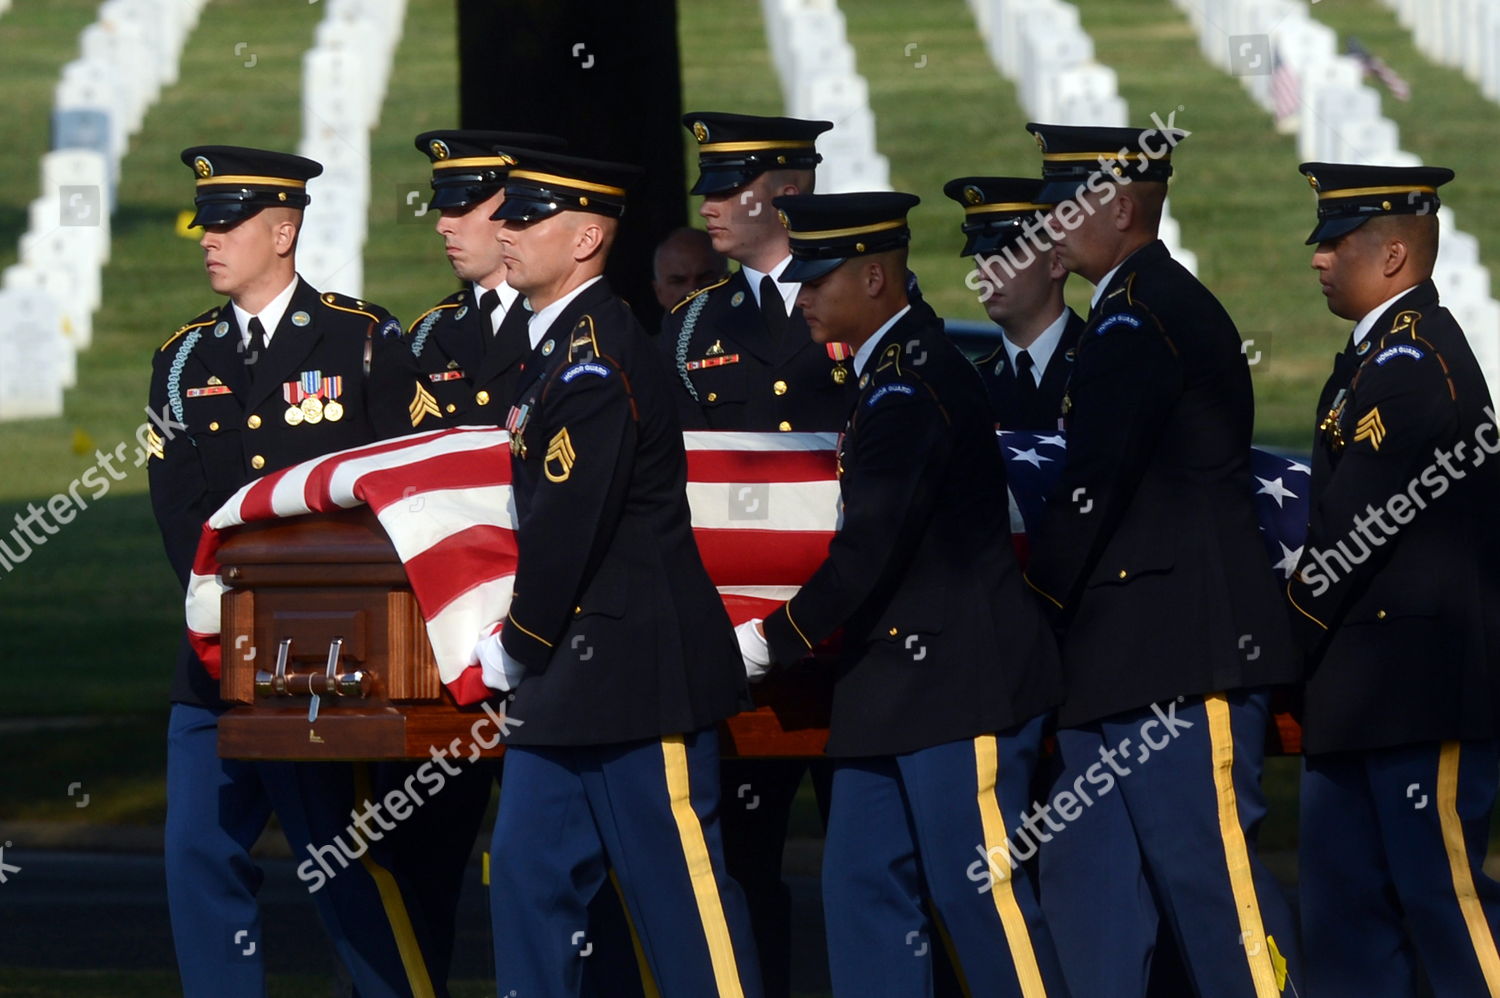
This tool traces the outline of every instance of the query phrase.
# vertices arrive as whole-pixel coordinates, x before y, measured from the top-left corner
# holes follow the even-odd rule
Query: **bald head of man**
[[[681,226],[673,231],[657,247],[654,257],[653,291],[664,310],[670,310],[688,294],[720,279],[727,273],[727,259],[715,250],[706,231]]]

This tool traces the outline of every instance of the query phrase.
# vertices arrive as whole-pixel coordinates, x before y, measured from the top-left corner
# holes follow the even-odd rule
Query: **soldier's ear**
[[[1390,278],[1396,276],[1407,264],[1411,257],[1410,247],[1404,238],[1393,237],[1386,240],[1383,245],[1381,259],[1383,276]]]
[[[887,288],[888,278],[885,267],[880,260],[870,259],[864,266],[864,283],[867,296],[872,299],[879,298]]]

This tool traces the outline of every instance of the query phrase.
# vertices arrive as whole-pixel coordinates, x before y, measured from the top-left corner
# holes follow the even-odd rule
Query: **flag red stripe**
[[[730,587],[795,584],[805,579],[826,557],[833,532],[721,529],[693,531],[705,567],[717,586]]]
[[[763,482],[794,483],[830,481],[836,477],[835,452],[831,448],[808,451],[780,451],[687,450],[688,481],[706,483],[758,483]]]
[[[455,599],[479,585],[503,576],[514,574],[516,559],[515,536],[511,529],[490,524],[467,527],[456,532],[405,562],[405,568],[425,618],[430,621]]]

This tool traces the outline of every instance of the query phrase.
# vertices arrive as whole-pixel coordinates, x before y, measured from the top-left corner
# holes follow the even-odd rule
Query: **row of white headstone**
[[[1063,125],[1121,127],[1131,124],[1127,102],[1118,93],[1118,76],[1113,69],[1096,61],[1093,41],[1082,25],[1078,8],[1061,0],[968,0],[992,61],[1003,75],[1016,84],[1021,107],[1036,122]],[[1163,214],[1159,234],[1176,259],[1191,272],[1197,273],[1197,255],[1182,245],[1180,226],[1171,216],[1169,203]],[[1164,117],[1175,109],[1157,109]]]
[[[1338,54],[1336,32],[1313,18],[1307,5],[1299,0],[1174,0],[1194,22],[1205,57],[1223,70],[1239,76],[1251,95],[1269,111],[1276,112],[1274,86],[1295,87],[1300,106],[1297,124],[1298,153],[1304,161],[1403,166],[1418,165],[1421,158],[1400,148],[1398,126],[1382,114],[1380,94],[1362,82],[1365,69],[1356,58]],[[1463,326],[1494,394],[1500,395],[1500,303],[1491,297],[1490,273],[1480,261],[1477,238],[1458,229],[1452,211],[1445,207],[1438,212],[1442,236],[1434,277],[1444,304]],[[1433,5],[1423,2],[1421,21],[1428,17]],[[1288,76],[1276,82],[1277,63]]]
[[[818,150],[824,158],[817,171],[817,190],[821,193],[890,190],[889,161],[877,151],[874,114],[870,107],[868,81],[857,72],[854,50],[847,40],[845,20],[836,0],[761,0],[772,61],[780,81],[786,113],[793,117],[832,121],[835,127],[818,139]]]
[[[40,160],[41,195],[29,204],[27,228],[19,240],[19,262],[0,275],[0,420],[56,416],[62,414],[64,389],[76,383],[76,354],[91,345],[93,313],[100,307],[102,269],[110,254],[110,220],[121,159],[163,86],[176,82],[181,50],[206,0],[105,0],[96,19],[80,35],[81,56],[65,65],[55,93],[51,124],[51,149]]]
[[[323,164],[324,172],[308,184],[310,203],[298,242],[297,269],[315,287],[361,297],[363,293],[363,255],[370,199],[369,132],[378,123],[394,55],[402,33],[405,0],[326,0],[326,14],[317,29],[314,46],[304,55],[302,81],[303,130],[298,152]]]
[[[1437,63],[1458,68],[1492,101],[1500,101],[1500,4],[1492,0],[1383,0],[1386,6],[1395,11],[1401,24],[1412,31],[1414,44],[1424,54]]]

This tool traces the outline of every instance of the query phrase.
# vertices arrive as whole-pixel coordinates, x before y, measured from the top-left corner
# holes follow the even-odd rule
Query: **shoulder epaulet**
[[[441,301],[436,305],[420,314],[407,328],[414,329],[425,319],[430,315],[443,310],[457,308],[465,293],[463,290],[454,293]]]
[[[333,292],[325,292],[320,297],[322,303],[337,310],[365,316],[372,321],[381,321],[380,316],[371,310],[374,306],[362,300],[352,298]]]
[[[178,339],[186,333],[193,329],[202,327],[213,323],[218,316],[220,309],[216,307],[178,328],[159,348],[157,352],[163,352]]]
[[[593,360],[601,355],[597,341],[594,321],[591,315],[586,314],[578,320],[570,334],[567,359],[569,363]]]
[[[675,314],[678,310],[682,308],[695,298],[703,294],[727,283],[732,278],[732,274],[723,278],[716,282],[693,291],[688,294],[671,309],[671,313]]]

